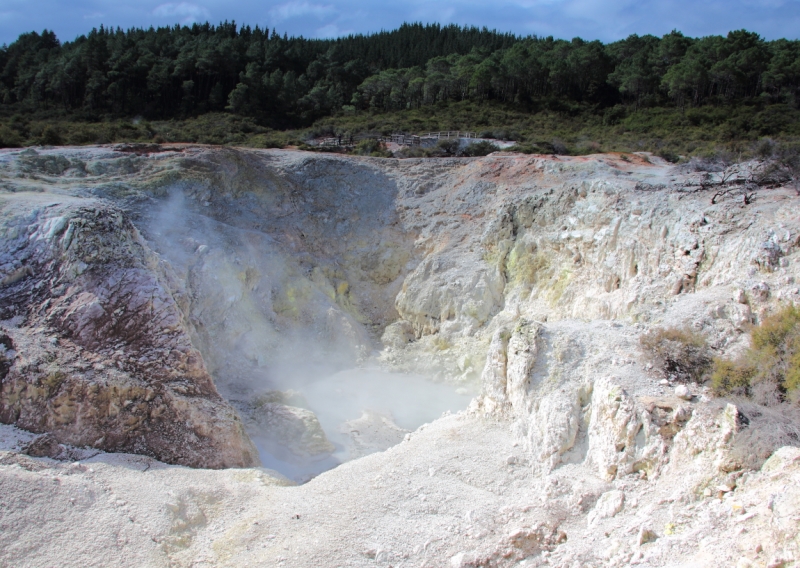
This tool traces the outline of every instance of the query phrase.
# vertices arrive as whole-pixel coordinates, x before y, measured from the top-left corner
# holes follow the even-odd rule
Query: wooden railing
[[[424,136],[426,138],[447,139],[456,138],[454,139],[463,138],[478,138],[477,133],[473,132],[457,131],[444,131],[440,132],[431,132]]]
[[[394,143],[403,146],[420,146],[423,139],[431,140],[454,139],[466,138],[471,139],[477,138],[476,132],[458,131],[443,131],[441,132],[430,132],[424,135],[413,135],[402,133],[397,133],[390,136],[364,135],[354,137],[350,136],[329,137],[323,138],[317,143],[318,146],[333,147],[350,147],[365,139],[372,139],[384,143]]]
[[[333,147],[337,147],[352,146],[355,142],[353,137],[345,136],[341,136],[339,137],[330,137],[321,139],[318,144],[320,146]]]
[[[403,134],[395,134],[391,135],[388,139],[384,139],[384,141],[394,143],[405,146],[419,146],[421,142],[420,136]]]

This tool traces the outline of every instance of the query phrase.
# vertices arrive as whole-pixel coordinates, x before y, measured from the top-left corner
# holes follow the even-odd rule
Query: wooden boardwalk
[[[445,139],[478,138],[478,134],[474,132],[460,131],[443,131],[441,132],[431,132],[424,136],[426,138],[434,138],[438,140]]]
[[[320,139],[315,145],[325,147],[343,147],[347,148],[352,147],[362,140],[369,139],[376,140],[382,143],[393,143],[402,146],[421,146],[434,141],[451,139],[456,140],[465,138],[468,139],[474,139],[478,138],[477,133],[465,131],[442,131],[440,132],[431,132],[421,135],[415,135],[403,133],[396,133],[389,136],[368,135],[328,137]]]

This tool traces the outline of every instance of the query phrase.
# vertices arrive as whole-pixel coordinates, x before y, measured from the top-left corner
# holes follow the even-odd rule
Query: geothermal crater
[[[745,202],[732,191],[714,200],[701,174],[645,154],[569,157],[496,154],[484,158],[399,160],[190,146],[124,147],[7,150],[0,153],[0,418],[0,564],[86,566],[644,566],[791,566],[798,557],[800,451],[790,418],[750,401],[716,399],[707,387],[660,374],[642,351],[640,336],[654,328],[678,328],[700,334],[717,356],[732,356],[746,348],[749,329],[782,305],[799,300],[800,198],[789,188],[761,189]]]
[[[401,441],[407,433],[449,411],[465,410],[478,385],[433,379],[421,365],[415,373],[382,371],[377,361],[381,334],[389,321],[398,317],[393,301],[404,277],[416,266],[412,241],[399,229],[392,196],[397,187],[381,176],[315,185],[300,177],[284,196],[271,178],[252,179],[254,191],[228,193],[208,184],[182,180],[167,187],[165,195],[137,208],[137,222],[150,246],[168,263],[188,298],[187,310],[193,342],[199,349],[221,395],[236,408],[259,452],[261,463],[299,482],[348,459],[385,449]],[[351,203],[336,203],[350,192],[359,197]],[[370,189],[381,182],[386,187]]]

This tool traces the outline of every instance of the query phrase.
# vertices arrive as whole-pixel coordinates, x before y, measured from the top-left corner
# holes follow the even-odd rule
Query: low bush
[[[756,371],[752,365],[746,364],[744,360],[736,361],[736,362],[719,358],[714,360],[713,372],[711,379],[714,390],[719,394],[746,394],[750,387],[752,378]]]
[[[48,125],[43,129],[41,137],[41,144],[49,146],[58,146],[63,144],[63,140],[59,131],[57,128],[51,125]]]
[[[660,157],[668,162],[673,163],[678,163],[680,160],[680,156],[670,150],[662,149],[656,154]]]
[[[569,155],[569,151],[565,143],[561,140],[557,138],[554,138],[551,143],[553,149],[553,153],[557,155]]]
[[[488,141],[484,140],[479,142],[468,144],[460,153],[461,155],[469,157],[485,156],[499,150],[498,146]]]
[[[511,152],[517,152],[525,154],[540,154],[544,153],[538,146],[530,144],[516,144],[506,149],[506,151]]]
[[[418,146],[409,146],[401,148],[398,152],[394,155],[399,158],[418,158],[427,157],[428,155],[425,149]]]
[[[459,149],[460,143],[458,139],[445,139],[439,141],[436,146],[435,150],[439,155],[448,156],[455,156],[459,153]]]
[[[314,135],[406,132],[418,134],[449,130],[479,131],[482,135],[518,141],[517,151],[536,154],[576,154],[598,151],[585,141],[595,142],[604,152],[657,152],[667,149],[672,153],[689,158],[728,152],[746,158],[757,156],[779,161],[782,167],[793,172],[793,181],[799,185],[797,147],[800,142],[800,110],[786,105],[712,105],[685,110],[678,107],[621,106],[601,110],[590,104],[569,104],[555,99],[532,104],[528,109],[511,103],[463,101],[388,112],[358,111],[350,107],[333,116],[326,116],[314,124],[287,123],[279,125],[229,113],[214,112],[170,120],[127,118],[86,111],[70,112],[59,110],[28,112],[20,108],[0,108],[0,147],[39,145],[44,126],[56,126],[64,144],[182,142],[253,147],[296,145]],[[732,138],[726,122],[749,125]],[[783,117],[779,125],[772,120],[775,116]],[[759,119],[761,115],[772,117],[765,122]],[[770,128],[755,127],[763,122]]]
[[[751,331],[751,347],[736,360],[720,359],[715,360],[711,379],[714,390],[719,394],[736,394],[749,396],[758,402],[767,404],[788,399],[796,400],[800,394],[800,308],[794,305],[789,305],[772,315],[765,318],[760,325]]]
[[[392,155],[390,151],[388,151],[384,145],[376,139],[371,138],[367,138],[360,141],[356,146],[353,153],[360,155],[378,157],[391,157]]]
[[[705,339],[702,335],[688,329],[672,328],[656,328],[640,336],[640,343],[644,352],[657,371],[666,378],[680,382],[701,381],[703,377],[710,368],[712,361],[709,348]]]
[[[800,144],[795,143],[789,144],[782,144],[778,146],[775,155],[775,161],[778,165],[779,169],[783,171],[797,193],[800,194]]]
[[[395,156],[401,158],[436,157],[453,157],[457,156],[468,157],[474,157],[485,156],[500,149],[496,145],[488,141],[483,141],[472,143],[461,149],[459,140],[455,139],[446,139],[438,142],[434,147],[424,148],[417,146],[409,147],[405,147],[396,152]]]
[[[18,147],[22,145],[21,137],[18,133],[4,126],[0,126],[0,148],[9,148]]]

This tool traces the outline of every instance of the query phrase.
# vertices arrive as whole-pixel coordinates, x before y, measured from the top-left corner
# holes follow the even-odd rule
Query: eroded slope
[[[139,458],[96,456],[90,471],[19,455],[25,444],[9,442],[1,465],[12,535],[67,530],[78,543],[104,519],[113,528],[127,516],[133,525],[117,535],[120,554],[101,554],[102,564],[131,565],[122,552],[139,545],[151,564],[472,566],[537,565],[791,565],[797,557],[797,449],[785,448],[763,466],[741,452],[754,429],[775,419],[756,406],[715,400],[703,386],[691,384],[682,398],[643,360],[638,337],[653,326],[687,327],[704,335],[718,354],[733,354],[745,344],[745,331],[783,302],[796,301],[800,198],[786,187],[762,190],[746,205],[734,193],[713,203],[694,173],[639,156],[545,157],[502,155],[473,159],[403,161],[190,147],[141,156],[101,149],[6,153],[3,162],[6,226],[24,228],[24,240],[7,228],[4,297],[20,314],[6,321],[8,385],[26,385],[38,415],[61,443],[87,444],[68,433],[77,429],[57,403],[78,385],[115,380],[126,371],[145,388],[174,389],[175,376],[189,377],[202,397],[192,430],[200,444],[215,445],[233,430],[214,429],[216,415],[235,416],[204,376],[206,364],[221,394],[245,417],[251,436],[268,435],[277,415],[304,404],[294,394],[273,392],[300,382],[306,375],[379,362],[389,369],[423,372],[479,393],[467,412],[437,420],[386,452],[352,461],[295,488],[273,487],[274,477],[253,471],[211,473],[170,468]],[[74,484],[36,494],[34,508],[45,508],[49,500],[67,503],[80,488],[105,487],[110,493],[85,503],[87,524],[68,528],[63,521],[43,519],[27,529],[23,504],[46,479],[68,475]],[[134,297],[102,292],[121,270],[119,281],[158,291],[173,331],[157,336],[158,320],[140,316],[141,339],[119,336],[104,313],[140,313]],[[135,253],[120,251],[78,261],[62,251],[67,228],[51,219],[79,217],[104,220],[108,243],[136,243]],[[108,364],[118,350],[146,354],[162,344],[197,354],[195,376],[159,351],[153,362],[176,371],[165,376]],[[48,383],[43,371],[22,372],[37,340],[71,371],[71,381]],[[134,451],[185,464],[159,448],[170,447],[172,433],[131,447],[122,435],[104,449]],[[9,562],[49,563],[54,549],[29,543],[6,549]],[[119,432],[136,415],[133,409],[113,415],[103,410],[101,428]],[[126,407],[127,391],[86,409]],[[143,392],[141,426],[153,424],[152,403]],[[71,354],[79,339],[101,356]],[[366,414],[358,428],[380,427],[381,419]],[[142,482],[157,488],[147,497],[131,488]],[[401,436],[390,426],[381,434],[395,442]]]

